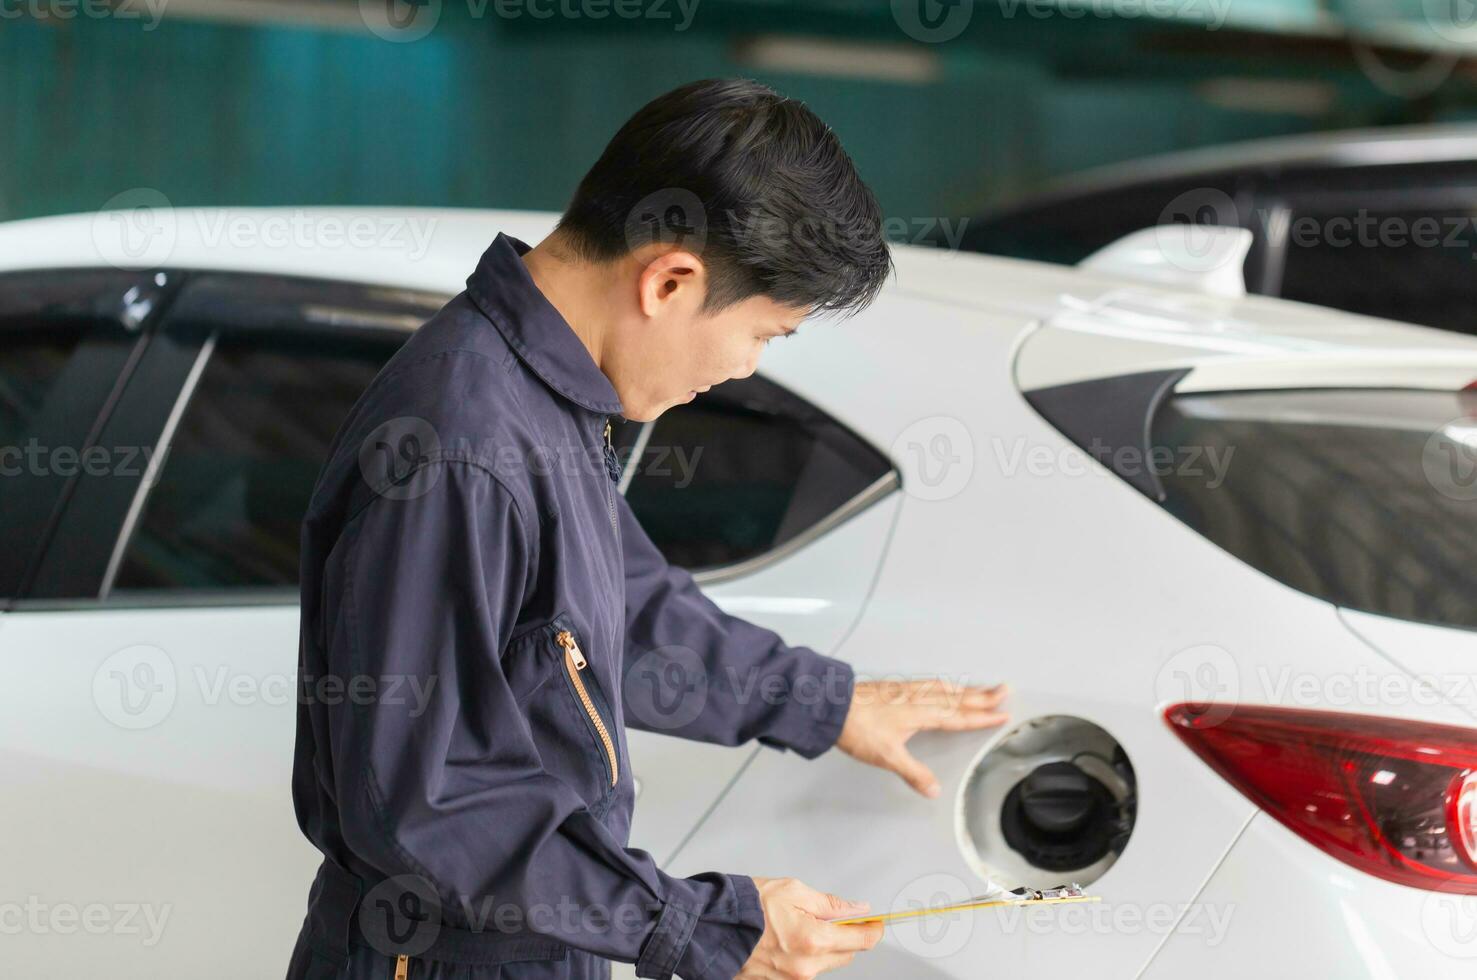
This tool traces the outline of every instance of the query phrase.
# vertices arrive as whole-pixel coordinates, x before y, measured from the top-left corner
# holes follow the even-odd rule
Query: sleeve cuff
[[[677,966],[678,959],[688,947],[699,920],[698,912],[670,901],[664,904],[652,934],[645,943],[640,956],[635,964],[636,977],[652,980],[670,980]]]
[[[635,965],[636,976],[650,980],[669,980],[674,974],[682,980],[731,980],[744,966],[763,933],[764,917],[756,886],[751,878],[742,875],[699,875],[720,886],[717,902],[700,913],[687,905],[667,901]]]
[[[833,747],[840,735],[852,702],[855,680],[853,669],[845,662],[820,655],[806,648],[798,648],[809,654],[806,663],[796,674],[791,696],[779,723],[758,740],[772,747],[792,750],[808,759],[814,759]]]

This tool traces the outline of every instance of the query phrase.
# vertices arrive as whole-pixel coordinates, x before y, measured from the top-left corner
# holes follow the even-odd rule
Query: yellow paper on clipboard
[[[1101,901],[1099,897],[1085,895],[1076,885],[1042,891],[1022,889],[1013,892],[998,892],[943,906],[873,914],[829,921],[836,925],[852,925],[876,922],[891,922],[920,917],[993,908],[1088,903]]]

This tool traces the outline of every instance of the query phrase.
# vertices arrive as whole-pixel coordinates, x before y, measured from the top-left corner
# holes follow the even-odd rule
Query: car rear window
[[[1297,390],[1176,395],[1167,400],[1155,416],[1151,442],[1172,451],[1193,447],[1201,458],[1222,461],[1220,466],[1171,467],[1162,473],[1166,509],[1209,539],[1265,573],[1297,589],[1345,607],[1416,621],[1477,630],[1477,393],[1400,390]]]

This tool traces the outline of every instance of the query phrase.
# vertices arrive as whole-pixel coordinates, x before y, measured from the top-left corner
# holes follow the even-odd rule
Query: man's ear
[[[706,289],[706,268],[697,254],[679,249],[661,253],[651,258],[641,270],[638,281],[638,301],[644,315],[654,317],[674,309],[693,312],[700,308]]]

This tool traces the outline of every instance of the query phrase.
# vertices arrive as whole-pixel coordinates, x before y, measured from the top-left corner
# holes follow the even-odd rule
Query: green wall
[[[883,4],[864,4],[866,15],[826,15],[816,0],[796,15],[782,5],[706,0],[690,28],[466,19],[450,4],[430,37],[396,44],[359,31],[235,24],[167,16],[152,29],[120,19],[0,20],[0,82],[11,96],[0,105],[0,218],[97,209],[115,194],[137,187],[157,188],[175,205],[376,204],[494,206],[557,209],[619,122],[643,101],[681,82],[714,74],[750,74],[810,103],[838,132],[891,215],[914,219],[956,214],[1033,186],[1049,176],[1145,154],[1266,134],[1462,114],[1465,103],[1391,97],[1370,83],[1348,58],[1258,45],[1255,36],[1103,20],[1003,20],[979,10],[969,32],[945,44],[919,44],[902,35]],[[923,84],[757,70],[739,54],[741,38],[753,35],[825,35],[917,54],[934,76]],[[1206,102],[1196,83],[1220,75],[1311,80],[1335,93],[1325,111],[1232,110]]]

